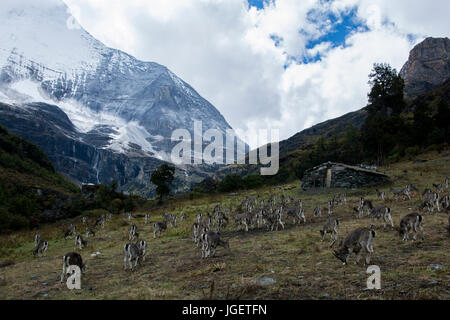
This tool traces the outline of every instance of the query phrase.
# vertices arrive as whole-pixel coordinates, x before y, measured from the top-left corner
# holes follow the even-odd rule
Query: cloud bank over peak
[[[73,15],[88,32],[107,45],[127,52],[142,60],[157,62],[166,66],[190,84],[222,113],[233,128],[255,133],[260,129],[280,129],[280,138],[284,139],[309,126],[363,107],[367,102],[368,76],[374,62],[387,62],[399,70],[413,46],[428,36],[446,37],[450,28],[447,15],[450,3],[446,0],[428,2],[417,0],[304,0],[286,0],[266,1],[251,5],[245,0],[95,0],[65,0]]]

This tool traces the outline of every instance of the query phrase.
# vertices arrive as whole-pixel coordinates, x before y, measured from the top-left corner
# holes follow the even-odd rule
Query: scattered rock
[[[29,278],[32,280],[35,280],[39,278],[39,276],[37,275],[33,275]]]
[[[47,297],[50,295],[47,293],[42,293],[41,296],[43,297]]]
[[[323,263],[324,262],[320,262],[316,263],[316,265],[322,265]]]
[[[414,163],[425,163],[429,161],[427,160],[421,159],[417,159],[412,162]]]
[[[331,295],[327,293],[326,293],[322,295],[322,297],[327,298],[331,297]]]
[[[438,270],[442,270],[443,268],[443,266],[438,264],[431,264],[427,267],[430,269],[434,271]]]
[[[263,277],[256,279],[256,282],[260,284],[261,285],[271,285],[276,283],[276,280],[272,278],[266,277]]]
[[[49,283],[46,282],[42,283],[43,286],[47,286],[48,284]]]
[[[429,282],[426,284],[429,286],[435,286],[439,284],[440,283],[436,280],[433,280]]]

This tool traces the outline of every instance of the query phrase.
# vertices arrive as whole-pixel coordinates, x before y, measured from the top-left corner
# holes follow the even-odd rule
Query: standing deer
[[[342,239],[338,250],[334,250],[334,254],[338,259],[342,261],[344,265],[347,265],[349,258],[352,253],[356,253],[356,264],[358,264],[360,260],[361,256],[364,251],[365,255],[365,264],[369,265],[371,254],[374,252],[373,247],[373,241],[376,235],[376,232],[368,228],[359,228],[348,235],[346,239],[342,243]]]

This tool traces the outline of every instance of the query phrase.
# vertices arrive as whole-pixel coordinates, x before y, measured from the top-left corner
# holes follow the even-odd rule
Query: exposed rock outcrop
[[[430,91],[443,84],[450,76],[450,62],[449,58],[450,50],[450,38],[432,38],[430,37],[414,47],[411,52],[408,60],[399,73],[405,81],[405,92],[408,97],[412,98]]]

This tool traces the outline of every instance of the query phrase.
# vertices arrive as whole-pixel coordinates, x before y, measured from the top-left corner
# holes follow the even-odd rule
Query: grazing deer
[[[400,225],[398,229],[399,234],[402,238],[404,242],[409,240],[409,233],[412,232],[414,233],[413,239],[416,240],[417,230],[418,229],[420,230],[422,238],[424,241],[423,224],[422,226],[423,221],[423,217],[419,214],[414,212],[407,215],[403,217],[400,223]]]
[[[79,267],[82,273],[85,273],[86,269],[86,265],[87,264],[83,263],[81,255],[75,252],[69,252],[71,253],[66,253],[63,257],[63,262],[61,278],[61,283],[63,282],[66,275],[66,268],[68,269],[70,265],[75,265]]]
[[[395,200],[398,201],[399,197],[402,196],[405,201],[407,197],[410,201],[411,199],[410,193],[408,189],[408,188],[403,189],[399,189],[393,190],[391,187],[391,190],[393,194]]]
[[[42,255],[46,256],[47,254],[48,245],[48,241],[42,240],[40,239],[38,242],[38,243],[33,251],[33,253],[34,257],[37,253],[40,258]]]
[[[75,237],[74,244],[74,250],[78,245],[79,247],[79,249],[82,250],[83,248],[83,247],[87,246],[88,241],[83,239],[82,235],[78,235]]]
[[[394,227],[394,226],[391,215],[391,209],[385,206],[381,205],[376,207],[372,209],[371,210],[369,215],[373,225],[374,220],[376,219],[378,220],[383,219],[384,223],[384,230],[386,227],[387,220],[389,221],[393,229]]]
[[[202,258],[206,258],[211,256],[211,248],[213,251],[212,256],[214,257],[216,253],[216,250],[218,246],[222,246],[223,247],[229,251],[230,250],[229,243],[229,242],[220,238],[220,234],[218,232],[210,231],[209,232],[202,234],[201,238],[202,242]]]
[[[346,265],[348,264],[348,260],[351,254],[354,253],[356,254],[356,264],[358,264],[360,260],[361,256],[364,251],[365,255],[365,263],[368,265],[370,261],[371,254],[374,252],[373,247],[373,241],[376,235],[376,232],[368,228],[359,228],[348,235],[346,239],[342,243],[342,239],[338,250],[334,250],[334,255]]]
[[[182,222],[186,219],[186,215],[183,211],[180,216],[180,222]]]
[[[133,270],[133,261],[135,261],[134,267],[137,267],[137,264],[140,263],[139,260],[143,261],[145,253],[145,248],[141,247],[141,243],[139,242],[137,243],[128,243],[124,245],[124,269],[126,272],[127,268],[127,262],[129,263],[129,267],[132,272]],[[145,246],[146,248],[146,244],[145,242]]]
[[[87,222],[87,217],[83,216],[85,217],[82,217],[82,223],[85,225]]]
[[[129,230],[129,241],[133,241],[135,238],[136,237],[138,238],[139,237],[139,233],[137,232],[137,228],[136,224],[133,223],[130,227]]]
[[[322,230],[320,230],[320,233],[322,237],[322,242],[325,239],[327,232],[331,234],[331,238],[332,242],[331,241],[330,247],[332,247],[337,240],[338,233],[339,229],[339,220],[333,217],[328,217],[324,225]]]
[[[386,198],[386,193],[385,191],[381,191],[377,189],[376,190],[377,196],[380,200],[380,197],[384,202]]]
[[[318,206],[314,209],[314,217],[319,217],[317,216],[321,217],[322,216],[321,209],[320,205]]]
[[[144,216],[145,222],[143,223],[147,224],[150,223],[150,214],[145,214],[145,218]]]
[[[127,213],[127,217],[128,221],[131,221],[132,215],[131,213]]]
[[[420,210],[422,210],[426,207],[428,211],[429,214],[432,214],[436,204],[438,211],[440,211],[439,202],[439,194],[431,191],[432,190],[426,189],[423,195],[423,199],[422,203],[419,207]]]
[[[107,213],[106,217],[106,221],[107,219],[108,221],[112,219],[112,214],[111,213]]]
[[[449,189],[450,187],[450,178],[448,177],[446,177],[445,181],[446,189]]]
[[[164,232],[167,228],[167,223],[165,222],[156,222],[153,224],[154,234],[154,238],[156,238],[156,235],[158,232],[160,237],[163,230]]]

